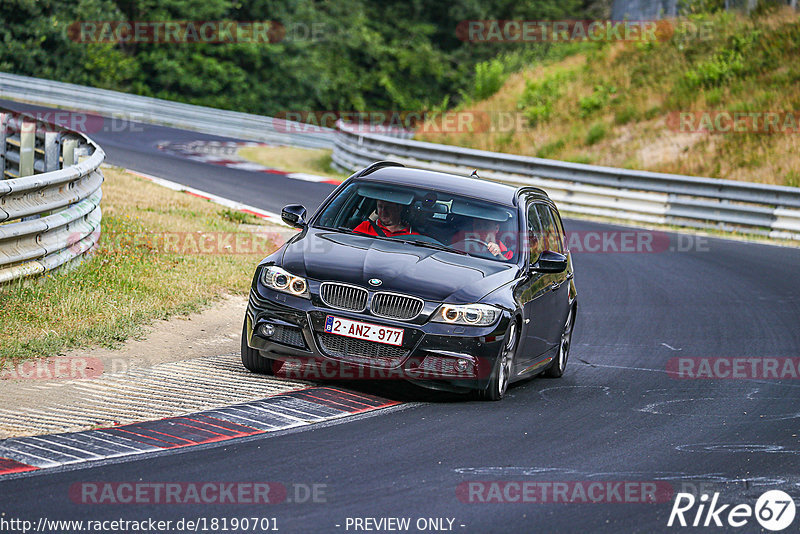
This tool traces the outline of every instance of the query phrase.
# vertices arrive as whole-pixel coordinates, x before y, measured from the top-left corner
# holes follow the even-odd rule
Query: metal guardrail
[[[0,73],[0,97],[94,113],[111,117],[121,117],[128,120],[192,130],[210,134],[277,144],[285,144],[308,148],[332,148],[335,130],[281,119],[182,103],[36,78],[4,73]]]
[[[100,235],[102,184],[103,176],[99,168],[105,157],[103,150],[87,137],[29,117],[0,110],[0,283],[45,272],[81,259],[94,248]]]
[[[468,174],[477,169],[482,177],[514,184],[534,185],[545,189],[564,211],[650,223],[745,232],[783,239],[800,239],[800,188],[658,173],[589,165],[478,150],[365,133],[339,121],[332,158],[335,166],[351,172],[378,160],[389,159],[420,168]]]

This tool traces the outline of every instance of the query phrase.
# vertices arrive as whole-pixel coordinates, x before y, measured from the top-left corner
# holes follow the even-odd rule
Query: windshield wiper
[[[332,231],[337,231],[341,232],[346,233],[361,235],[360,233],[356,232],[349,228],[344,226],[340,226],[336,228],[325,226],[316,226],[315,228]]]
[[[456,249],[439,244],[421,241],[399,240],[400,241],[414,245],[444,251],[451,252],[463,255],[468,255],[467,252]]]

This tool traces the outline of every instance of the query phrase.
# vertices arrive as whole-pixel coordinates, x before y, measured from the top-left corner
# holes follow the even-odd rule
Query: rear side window
[[[531,264],[535,263],[538,259],[541,252],[545,250],[545,244],[543,230],[536,204],[529,204],[527,212],[528,245],[530,253],[529,260]]]
[[[566,253],[567,247],[567,243],[566,236],[561,218],[557,211],[552,208],[550,208],[552,218],[556,225],[557,230],[561,240],[562,248],[559,252]]]
[[[543,204],[535,204],[541,222],[545,245],[544,249],[560,253],[563,253],[563,246],[560,233],[548,206]]]

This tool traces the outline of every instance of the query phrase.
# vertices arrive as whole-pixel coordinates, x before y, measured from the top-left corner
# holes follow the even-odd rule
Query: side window
[[[544,249],[556,252],[563,253],[563,247],[561,241],[561,237],[548,206],[543,204],[536,204],[536,208],[542,225],[542,230],[544,237]]]
[[[567,243],[566,236],[560,216],[557,211],[551,208],[551,215],[555,223],[562,246],[561,245],[561,250],[557,252],[566,253],[567,249]]]
[[[530,251],[529,260],[531,264],[535,263],[538,259],[540,254],[545,248],[544,237],[537,209],[535,204],[529,204],[527,212],[528,246]]]

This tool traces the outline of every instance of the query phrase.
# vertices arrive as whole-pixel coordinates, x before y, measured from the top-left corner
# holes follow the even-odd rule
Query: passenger
[[[397,203],[380,200],[376,200],[376,206],[377,220],[368,219],[359,224],[353,231],[360,233],[376,236],[389,237],[403,235],[420,235],[413,231],[408,223],[402,220],[401,214],[402,210],[402,206]]]
[[[499,223],[485,219],[479,218],[472,218],[472,232],[459,232],[453,242],[461,242],[478,240],[486,243],[486,247],[490,253],[494,256],[508,260],[512,259],[514,253],[500,240],[497,237],[500,227]],[[474,252],[473,246],[466,245],[465,252]]]

